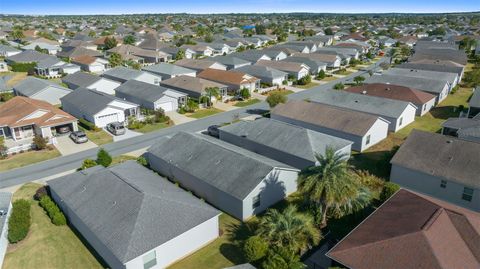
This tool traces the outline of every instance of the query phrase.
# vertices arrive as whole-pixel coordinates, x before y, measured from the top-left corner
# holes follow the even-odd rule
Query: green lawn
[[[259,99],[253,98],[254,99],[250,99],[246,101],[242,101],[236,102],[234,106],[239,107],[244,107],[248,106],[261,102]]]
[[[5,171],[17,168],[36,163],[61,156],[60,152],[55,148],[50,150],[34,151],[30,151],[16,154],[5,159],[0,159],[0,171]]]
[[[304,85],[294,85],[294,87],[304,89],[309,89],[317,86],[320,84],[313,82],[308,83],[310,84]]]
[[[132,160],[136,160],[137,158],[132,156],[126,155],[120,155],[112,158],[112,161],[111,165],[113,165],[125,162],[126,161]]]
[[[346,70],[347,71],[335,71],[334,74],[338,75],[342,75],[346,76],[351,74],[354,72],[350,71]]]
[[[198,119],[206,117],[219,113],[223,112],[224,111],[216,108],[211,107],[213,108],[201,109],[200,109],[192,113],[187,114],[186,116]]]
[[[327,82],[337,80],[338,78],[333,76],[330,76],[326,77],[320,81],[326,81]]]
[[[89,139],[90,140],[94,143],[100,146],[101,145],[113,142],[113,137],[107,133],[106,132],[106,131],[102,129],[98,131],[91,131],[87,130],[80,126],[79,125],[79,129],[85,132],[85,133]]]
[[[27,199],[32,202],[31,213],[31,218],[32,222],[28,236],[22,241],[16,244],[10,245],[7,251],[3,265],[3,269],[21,269],[25,268],[50,269],[77,268],[81,269],[86,268],[104,268],[89,250],[68,226],[54,226],[44,211],[32,197],[35,192],[41,185],[33,183],[28,183],[21,187],[14,195],[14,199]]]
[[[281,90],[275,90],[269,91],[265,94],[267,95],[268,95],[268,96],[273,94],[275,93],[279,93],[284,95],[288,95],[294,93],[293,91],[284,89],[279,89]]]
[[[242,254],[242,251],[239,246],[238,240],[246,238],[249,234],[248,230],[239,228],[242,227],[240,221],[226,214],[222,214],[220,217],[220,228],[223,234],[214,241],[191,255],[168,267],[170,269],[219,269],[246,262]]]
[[[139,129],[133,130],[134,131],[144,133],[146,133],[154,131],[171,126],[173,123],[164,122],[162,123],[146,124],[146,125]]]

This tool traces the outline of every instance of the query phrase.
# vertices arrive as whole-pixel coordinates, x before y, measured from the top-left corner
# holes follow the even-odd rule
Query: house
[[[283,61],[292,62],[294,62],[307,65],[309,68],[311,76],[312,75],[317,75],[321,70],[326,71],[327,69],[327,63],[313,59],[306,58],[302,57],[298,57],[292,56],[294,57],[289,57]]]
[[[353,93],[333,90],[326,90],[310,98],[311,101],[337,107],[379,116],[390,122],[389,131],[396,132],[403,128],[414,121],[417,108],[415,105],[409,102],[386,98]]]
[[[450,86],[450,90],[456,86],[459,82],[459,78],[458,74],[454,73],[441,72],[425,70],[417,69],[394,68],[391,68],[387,70],[382,74],[393,75],[423,78],[432,79],[443,80],[441,81],[447,80]]]
[[[340,67],[342,63],[341,57],[335,54],[322,54],[318,53],[308,54],[297,53],[293,55],[293,56],[297,58],[306,58],[311,60],[315,60],[320,62],[324,62],[327,64],[327,68],[330,69],[335,69],[340,68]]]
[[[0,192],[0,211],[4,212],[3,213],[0,217],[0,266],[4,264],[3,263],[8,244],[8,223],[11,212],[12,206],[11,199],[12,201],[12,194],[8,192]]]
[[[433,71],[437,72],[452,73],[456,73],[458,76],[458,81],[461,81],[462,78],[464,73],[464,67],[460,65],[455,64],[453,65],[448,64],[448,62],[437,61],[434,61],[430,62],[424,62],[426,63],[414,62],[416,63],[411,62],[403,63],[399,65],[396,65],[396,68],[412,69],[419,70]]]
[[[289,55],[286,53],[284,49],[280,48],[273,47],[271,48],[260,50],[264,53],[271,58],[272,61],[277,61],[286,59]]]
[[[259,65],[249,65],[235,69],[235,71],[243,72],[243,73],[259,78],[261,83],[268,85],[276,85],[281,86],[288,78],[288,73],[270,67]]]
[[[2,44],[0,44],[0,56],[4,57],[8,57],[21,53],[22,51],[13,47]]]
[[[46,80],[33,77],[27,77],[15,85],[13,88],[14,93],[19,96],[23,96],[38,100],[44,101],[48,103],[53,105],[57,105],[61,103],[59,99],[71,92],[72,91],[53,82]]]
[[[261,50],[245,50],[247,51],[233,53],[231,54],[230,55],[237,58],[243,59],[243,60],[251,62],[253,64],[260,60],[272,60],[272,58],[266,54],[266,53]]]
[[[201,59],[203,60],[191,59],[183,59],[175,62],[174,64],[185,68],[194,70],[198,73],[204,70],[209,68],[214,69],[227,71],[227,66],[213,60]]]
[[[34,68],[37,75],[48,78],[57,78],[64,74],[71,74],[80,71],[80,66],[73,64],[65,62],[61,60],[54,56],[50,56],[50,57],[40,60],[36,62],[36,66]]]
[[[212,69],[206,69],[198,74],[198,77],[201,78],[217,82],[228,86],[228,91],[237,92],[242,89],[245,88],[252,92],[260,86],[260,79],[244,73],[236,71],[227,71]]]
[[[155,85],[159,85],[162,78],[161,76],[147,72],[133,69],[121,66],[106,70],[101,76],[109,79],[123,83],[129,80],[136,80],[148,83]]]
[[[179,76],[187,76],[196,77],[196,71],[194,70],[175,65],[166,63],[159,63],[159,64],[147,66],[142,68],[142,70],[153,74],[161,76],[164,80],[171,78],[173,78]]]
[[[329,46],[331,47],[326,47],[318,48],[316,52],[314,53],[323,54],[334,54],[338,55],[343,58],[342,59],[348,63],[350,59],[359,59],[360,55],[360,53],[356,48],[344,47],[333,47]]]
[[[224,141],[235,145],[272,159],[299,169],[303,169],[310,166],[314,166],[317,162],[316,155],[324,155],[328,147],[332,148],[336,153],[345,155],[349,158],[353,142],[343,139],[318,132],[294,125],[271,119],[262,118],[252,121],[242,121],[219,128],[219,138]]]
[[[367,84],[351,87],[344,90],[347,92],[385,98],[390,99],[403,101],[413,103],[417,108],[416,116],[422,116],[428,112],[434,107],[435,103],[435,96],[426,92],[418,90],[403,86],[389,84],[379,83],[374,83],[370,84]]]
[[[241,220],[246,220],[252,216],[261,212],[290,194],[296,191],[297,186],[296,181],[299,170],[249,151],[214,138],[204,135],[179,132],[170,137],[165,137],[157,141],[157,143],[148,149],[147,158],[151,168],[161,174],[173,180],[177,181],[180,185],[219,209]]]
[[[21,96],[16,96],[0,106],[0,136],[5,138],[5,143],[8,153],[18,152],[19,151],[32,149],[32,141],[35,135],[38,135],[48,139],[48,143],[52,143],[54,137],[60,129],[67,127],[70,131],[78,131],[77,119],[71,115],[44,101],[37,100]]]
[[[237,69],[238,68],[246,66],[251,65],[251,62],[229,55],[225,55],[227,56],[217,56],[213,58],[208,58],[210,59],[215,61],[215,62],[223,64],[225,67],[226,65],[227,70]]]
[[[190,254],[219,237],[218,210],[201,201],[172,183],[133,161],[128,161],[117,165],[106,168],[98,166],[54,179],[47,182],[53,199],[65,215],[69,222],[108,265],[111,268],[133,269],[144,268],[164,268],[176,261]]]
[[[468,117],[473,118],[471,117],[476,117],[479,113],[480,115],[480,87],[477,87],[474,92],[469,101]]]
[[[456,137],[465,140],[480,143],[480,116],[477,116],[473,118],[450,118],[446,120],[446,121],[442,123],[442,129],[441,133],[444,135],[448,135]]]
[[[5,60],[8,64],[15,63],[36,63],[42,60],[50,58],[54,58],[54,56],[38,52],[34,50],[27,50],[16,54],[11,55],[6,57]]]
[[[158,50],[169,55],[171,55],[172,60],[173,59],[177,59],[177,54],[181,51],[183,51],[184,55],[184,58],[189,59],[190,59],[194,58],[195,54],[195,52],[190,49],[184,49],[177,47],[163,47]]]
[[[36,50],[37,47],[49,53],[47,54],[53,55],[57,54],[61,49],[59,43],[55,41],[51,41],[43,38],[40,39],[36,40],[34,40],[27,45],[22,46],[23,51],[24,50]]]
[[[392,166],[390,180],[408,189],[426,194],[475,211],[480,212],[480,180],[479,176],[480,160],[477,155],[480,151],[480,143],[471,142],[449,136],[438,134],[414,130],[402,145],[391,161]]]
[[[102,92],[97,91],[84,88],[78,88],[71,93],[61,98],[62,109],[80,119],[86,120],[94,124],[98,127],[103,128],[108,124],[114,122],[124,122],[128,123],[128,118],[133,117],[138,118],[140,113],[139,109],[139,105],[115,97]]]
[[[115,96],[122,99],[133,103],[138,104],[142,107],[149,109],[156,110],[162,109],[164,112],[175,111],[186,103],[187,99],[187,94],[166,88],[162,86],[153,85],[145,82],[134,80],[130,80],[115,89]]]
[[[325,255],[347,268],[364,269],[378,269],[389,268],[393,269],[414,268],[437,268],[441,269],[454,268],[475,269],[480,263],[478,252],[477,243],[480,236],[480,217],[478,213],[423,195],[401,189],[362,222]]]
[[[204,56],[209,57],[207,56],[212,56],[213,54],[214,49],[206,45],[199,44],[193,45],[191,45],[185,44],[179,47],[185,50],[187,50],[188,49],[195,52],[195,56]]]
[[[467,63],[468,58],[466,54],[463,50],[457,50],[449,48],[439,48],[425,49],[416,49],[414,54],[408,60],[414,62],[420,60],[432,60],[451,61],[458,64],[465,66]]]
[[[112,80],[95,75],[83,72],[76,72],[76,73],[68,75],[62,78],[62,82],[66,84],[69,88],[74,90],[78,88],[85,88],[103,92],[107,94],[114,95],[115,93],[115,89],[121,85],[121,83],[117,81]]]
[[[168,88],[187,94],[189,98],[193,98],[199,100],[201,96],[208,96],[208,93],[205,91],[209,88],[219,88],[219,94],[222,100],[227,97],[227,92],[228,86],[223,84],[208,80],[200,78],[188,76],[176,76],[176,77],[161,81],[161,86]]]
[[[306,64],[294,62],[280,61],[271,61],[261,60],[254,64],[256,65],[263,66],[264,66],[272,68],[288,73],[288,75],[296,80],[298,80],[308,75],[309,75],[310,69]]]
[[[377,116],[313,102],[299,101],[291,100],[284,104],[277,105],[271,112],[271,118],[277,120],[292,124],[353,142],[352,149],[361,152],[378,143],[387,137],[389,122],[382,118]]]
[[[56,54],[58,58],[59,57],[71,59],[76,57],[88,55],[89,56],[96,57],[100,57],[104,55],[100,52],[96,50],[88,49],[84,47],[63,47],[63,49]]]
[[[416,89],[435,95],[436,97],[435,103],[437,104],[443,101],[448,95],[450,88],[450,86],[447,80],[431,79],[415,77],[410,77],[394,75],[374,75],[368,78],[363,82],[368,84],[375,83],[382,83],[387,84],[398,85],[412,88]]]
[[[309,46],[305,44],[297,44],[283,43],[285,44],[275,45],[274,48],[279,49],[288,49],[298,53],[303,53],[307,54],[311,53]]]
[[[312,41],[316,43],[317,47],[322,47],[332,45],[334,37],[330,35],[323,35],[325,36],[320,35],[316,35],[316,36],[305,37],[305,40],[308,41]]]
[[[72,58],[71,62],[80,66],[83,71],[100,74],[110,68],[110,65],[108,60],[87,55],[83,55],[85,56],[80,56]]]

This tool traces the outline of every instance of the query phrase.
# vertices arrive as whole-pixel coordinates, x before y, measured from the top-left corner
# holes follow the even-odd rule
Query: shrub
[[[394,194],[400,189],[399,185],[396,184],[391,182],[387,182],[385,183],[379,198],[383,203],[385,201],[389,198]]]
[[[307,75],[303,77],[296,81],[298,82],[295,82],[299,85],[306,85],[310,83],[311,83],[311,76],[309,75]]]
[[[40,201],[44,196],[48,195],[48,193],[46,187],[47,186],[43,186],[39,188],[34,195],[34,199],[38,201]]]
[[[112,162],[112,158],[107,151],[102,148],[98,151],[97,156],[97,158],[96,163],[105,167],[108,167]]]
[[[258,236],[252,236],[246,240],[243,248],[244,254],[248,262],[254,262],[259,260],[265,256],[267,252],[268,248],[268,245],[265,240],[264,240]]]
[[[272,93],[266,98],[266,102],[269,104],[270,108],[272,108],[281,103],[286,103],[287,99],[287,98],[284,94],[278,93]]]
[[[324,79],[326,76],[325,71],[322,69],[317,75],[317,79],[320,80]]]
[[[142,122],[138,120],[133,116],[130,116],[128,122],[128,129],[139,129],[143,127],[144,127],[145,124]]]
[[[138,163],[142,165],[143,166],[148,166],[148,162],[146,158],[144,156],[140,156],[136,159],[137,163]]]
[[[240,96],[244,98],[245,99],[251,98],[250,97],[251,95],[249,90],[246,88],[244,88],[240,90]]]
[[[97,162],[95,160],[89,159],[85,159],[82,164],[81,168],[79,169],[82,170],[87,169],[93,167],[97,165]]]
[[[33,140],[33,144],[35,145],[35,149],[40,150],[46,149],[48,140],[39,135],[35,135],[34,139]]]
[[[92,123],[84,119],[79,119],[79,125],[88,130],[93,131],[99,131],[99,128]]]
[[[37,65],[36,63],[11,63],[10,65],[12,69],[13,72],[25,72],[32,73]]]
[[[343,83],[338,83],[336,84],[335,84],[333,88],[336,90],[343,90],[345,87]]]
[[[16,200],[12,205],[12,210],[8,224],[8,239],[10,243],[16,243],[22,240],[27,236],[30,226],[31,222],[30,209],[31,205],[30,202],[24,199]]]
[[[59,208],[52,199],[48,196],[43,196],[45,197],[42,197],[39,203],[40,205],[45,211],[51,220],[53,224],[58,226],[62,225],[66,225],[66,219],[64,215],[60,210]]]
[[[14,97],[14,94],[9,92],[5,92],[7,93],[0,93],[0,101],[2,102],[6,102],[8,101]]]

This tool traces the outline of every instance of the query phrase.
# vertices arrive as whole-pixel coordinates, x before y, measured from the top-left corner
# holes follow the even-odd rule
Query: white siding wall
[[[420,106],[420,105],[418,106],[416,115],[422,116],[429,112],[435,105],[435,98],[433,98],[433,99],[426,103]]]
[[[396,132],[413,122],[415,121],[416,109],[413,105],[409,105],[404,111],[401,115],[396,121],[394,124],[392,121],[391,125],[395,124],[395,127],[394,132]],[[402,123],[400,126],[400,118],[402,118]]]
[[[108,124],[112,122],[124,122],[125,118],[124,111],[122,110],[110,107],[108,107],[94,115],[94,119],[93,123],[97,126],[102,128],[106,126]]]
[[[380,119],[378,119],[372,126],[370,129],[363,138],[362,137],[360,151],[363,151],[374,145],[378,143],[387,137],[388,133],[388,128],[389,124],[386,122]],[[370,142],[367,146],[366,141],[367,143],[367,138],[370,134]]]

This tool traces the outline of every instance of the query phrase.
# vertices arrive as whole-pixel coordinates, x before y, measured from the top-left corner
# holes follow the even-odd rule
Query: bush
[[[386,201],[388,199],[400,189],[399,185],[396,184],[391,182],[387,182],[385,183],[379,198],[382,202]]]
[[[82,164],[81,168],[79,169],[82,170],[87,169],[93,167],[97,165],[97,162],[95,160],[89,159],[85,159]]]
[[[48,140],[39,135],[35,135],[34,139],[33,140],[33,144],[35,145],[35,149],[40,150],[46,149]]]
[[[278,93],[272,93],[266,98],[266,102],[269,104],[270,108],[272,108],[281,103],[286,103],[287,99],[287,98],[284,94]]]
[[[306,85],[310,83],[311,83],[311,76],[309,75],[307,75],[303,77],[298,80],[297,80],[296,84],[299,85]]]
[[[14,97],[14,94],[9,92],[5,92],[7,93],[0,93],[0,101],[2,102],[6,102],[8,101]]]
[[[62,225],[66,225],[66,219],[64,215],[60,210],[59,208],[52,199],[48,196],[43,196],[45,197],[42,197],[39,203],[40,205],[45,211],[51,220],[53,224],[58,226]]]
[[[46,187],[47,186],[43,186],[39,188],[34,195],[34,199],[38,201],[40,201],[44,196],[48,195],[48,193]]]
[[[317,79],[320,80],[324,79],[326,76],[325,71],[322,69],[317,75]]]
[[[343,90],[345,87],[343,83],[338,83],[336,84],[335,84],[333,88],[336,90]]]
[[[138,120],[133,116],[130,116],[128,122],[128,129],[134,129],[132,130],[143,128],[145,124],[142,122]]]
[[[112,162],[112,158],[107,151],[106,151],[102,148],[98,151],[97,156],[97,158],[96,163],[105,167],[108,167]]]
[[[92,123],[84,119],[79,119],[79,125],[84,128],[91,131],[99,131],[100,129]]]
[[[265,256],[267,252],[268,248],[268,245],[265,240],[264,240],[258,236],[252,236],[246,240],[243,248],[244,254],[248,262],[254,262],[259,260]]]
[[[25,72],[32,73],[37,65],[36,63],[11,63],[10,65],[12,69],[10,69],[14,72]]]
[[[140,156],[136,159],[137,163],[138,163],[143,166],[148,166],[148,162],[144,156]]]
[[[251,98],[250,97],[251,95],[249,90],[246,88],[244,88],[240,90],[240,96],[244,98],[245,99]]]
[[[12,210],[8,224],[8,239],[10,243],[16,243],[22,240],[27,236],[30,226],[31,222],[30,209],[31,205],[30,202],[24,199],[16,200],[12,205]]]

